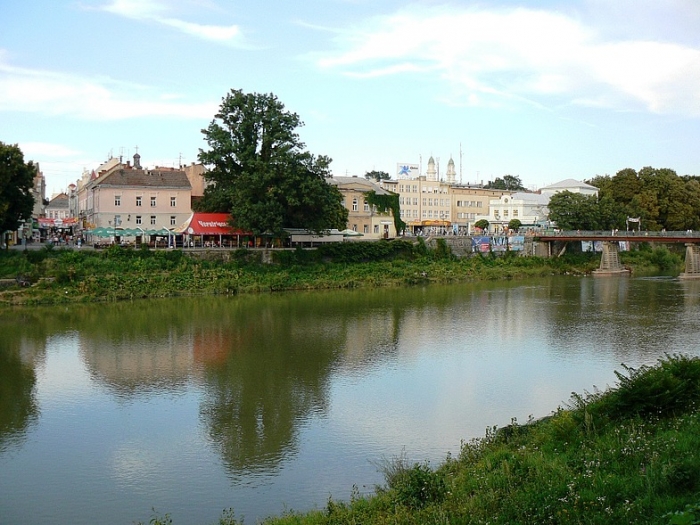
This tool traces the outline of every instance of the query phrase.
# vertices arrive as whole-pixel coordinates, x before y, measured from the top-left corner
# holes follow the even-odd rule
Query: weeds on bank
[[[403,240],[367,243],[341,243],[322,246],[317,250],[278,250],[273,252],[274,265],[261,264],[259,253],[245,249],[208,254],[205,258],[179,250],[126,249],[116,246],[100,251],[57,249],[48,246],[39,250],[0,252],[0,278],[21,278],[34,284],[31,288],[13,291],[11,296],[0,296],[0,302],[17,304],[60,303],[103,300],[114,301],[140,298],[203,294],[230,294],[296,290],[411,285],[425,283],[446,283],[473,280],[515,279],[560,274],[580,275],[588,273],[598,267],[598,258],[593,254],[569,253],[557,258],[523,257],[514,252],[478,254],[460,259],[454,257],[444,239],[439,239],[435,248],[429,248],[422,237],[415,243]],[[641,255],[662,265],[675,256],[654,250]]]

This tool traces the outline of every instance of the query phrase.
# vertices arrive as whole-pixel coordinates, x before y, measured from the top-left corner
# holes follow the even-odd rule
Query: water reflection
[[[165,509],[175,512],[186,506],[199,519],[210,506],[213,521],[223,507],[247,505],[254,521],[284,502],[307,508],[324,502],[330,492],[343,497],[352,485],[377,474],[368,461],[398,454],[407,443],[414,459],[441,459],[448,450],[457,451],[460,440],[482,435],[485,426],[507,423],[512,416],[545,415],[573,392],[592,387],[594,377],[608,379],[617,363],[652,362],[665,351],[695,350],[700,312],[700,282],[665,279],[552,278],[514,283],[498,282],[412,288],[220,298],[197,298],[44,309],[4,310],[0,323],[0,492],[42,490],[54,496],[41,499],[50,517],[65,499],[63,523],[78,523],[76,507],[85,506],[86,524],[107,501],[126,508],[139,501],[143,512],[119,522],[141,519],[166,495]],[[85,496],[77,502],[60,486],[68,476]],[[22,502],[11,506],[0,495],[0,506],[22,516]],[[3,467],[13,467],[14,477],[3,473]]]

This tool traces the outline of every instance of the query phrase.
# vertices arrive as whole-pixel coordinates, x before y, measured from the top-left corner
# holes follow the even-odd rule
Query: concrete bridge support
[[[686,243],[685,272],[680,274],[680,278],[685,279],[700,279],[700,245],[692,243]]]
[[[610,241],[602,241],[602,252],[600,268],[592,272],[594,276],[610,276],[629,275],[629,270],[628,270],[622,266],[619,260],[619,243]]]

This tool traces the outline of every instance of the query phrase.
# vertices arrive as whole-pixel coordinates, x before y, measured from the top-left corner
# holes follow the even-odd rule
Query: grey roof
[[[129,187],[166,188],[187,189],[192,188],[185,171],[164,168],[148,169],[141,169],[125,168],[123,169],[118,169],[111,173],[94,181],[96,185],[110,186]]]
[[[523,192],[516,192],[510,195],[511,199],[521,200],[526,202],[530,202],[538,204],[543,204],[545,205],[549,203],[550,197],[548,196],[535,193]]]
[[[598,190],[598,188],[589,184],[569,178],[554,184],[541,188],[541,190],[552,189],[578,188],[582,188],[593,189]]]
[[[377,195],[388,195],[392,193],[380,186],[374,181],[366,179],[363,177],[336,176],[327,179],[327,183],[336,185],[340,189],[346,188],[364,192],[374,191]]]

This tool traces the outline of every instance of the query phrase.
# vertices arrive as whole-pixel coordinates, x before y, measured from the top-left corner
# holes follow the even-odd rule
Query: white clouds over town
[[[549,0],[481,2],[388,1],[379,3],[336,0],[293,4],[276,0],[230,2],[182,0],[38,0],[30,6],[20,2],[4,7],[5,30],[0,35],[0,140],[11,143],[55,145],[57,149],[31,153],[44,166],[65,166],[45,173],[50,185],[61,186],[77,178],[64,163],[85,166],[104,160],[104,152],[138,144],[144,159],[195,159],[202,142],[201,130],[213,117],[221,99],[229,89],[273,93],[306,123],[301,135],[312,153],[331,156],[335,174],[361,174],[374,168],[393,173],[397,162],[418,162],[422,157],[462,155],[465,181],[518,174],[528,186],[539,186],[569,177],[581,179],[647,165],[676,169],[680,174],[700,174],[700,154],[695,153],[700,127],[700,5],[690,0],[671,0],[661,3],[649,0]]]

